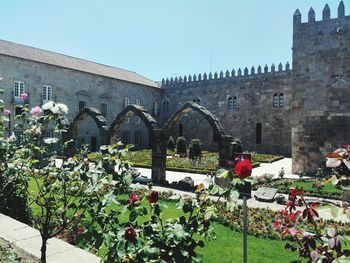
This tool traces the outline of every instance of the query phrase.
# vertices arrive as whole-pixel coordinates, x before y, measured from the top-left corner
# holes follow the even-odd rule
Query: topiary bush
[[[170,136],[167,143],[167,147],[169,150],[174,151],[175,149],[175,141],[173,137],[171,136]]]
[[[202,156],[201,141],[198,139],[192,139],[190,144],[189,147],[189,159],[193,161],[195,161],[200,160]]]
[[[177,154],[181,155],[179,156],[182,157],[183,157],[187,155],[187,143],[185,137],[181,136],[177,138],[176,143],[176,150]]]

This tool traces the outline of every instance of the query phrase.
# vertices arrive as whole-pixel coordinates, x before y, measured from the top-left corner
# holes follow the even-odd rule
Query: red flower
[[[303,233],[301,230],[298,230],[293,227],[291,228],[287,228],[283,231],[281,235],[282,237],[282,239],[285,235],[289,234],[293,236],[301,235],[302,237]]]
[[[251,175],[252,171],[252,167],[251,163],[249,159],[243,159],[245,160],[238,159],[238,161],[237,161],[234,169],[234,173],[241,179],[243,179]]]
[[[135,240],[137,236],[136,230],[132,227],[129,227],[125,229],[125,239],[129,241],[135,241]]]
[[[152,204],[156,204],[158,201],[159,197],[158,192],[154,191],[153,191],[148,195],[148,199],[151,205]]]
[[[129,199],[129,204],[133,205],[134,203],[139,201],[140,200],[138,194],[135,194],[135,193],[131,195]]]

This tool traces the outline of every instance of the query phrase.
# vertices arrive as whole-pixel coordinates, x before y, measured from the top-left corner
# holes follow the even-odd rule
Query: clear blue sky
[[[200,0],[42,0],[0,0],[0,38],[6,40],[53,51],[101,63],[134,71],[156,81],[166,77],[197,73],[209,72],[212,58],[212,72],[241,67],[241,68],[275,63],[291,61],[292,33],[292,17],[294,12],[298,7],[302,14],[302,20],[306,22],[308,9],[312,6],[316,13],[316,19],[320,21],[324,5],[328,3],[331,9],[331,16],[336,17],[339,0]],[[350,5],[349,1],[344,1],[347,15]]]

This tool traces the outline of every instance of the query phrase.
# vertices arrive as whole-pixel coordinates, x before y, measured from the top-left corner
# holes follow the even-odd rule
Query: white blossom
[[[49,144],[53,144],[58,142],[58,138],[46,138],[45,140],[44,138],[44,143]]]
[[[51,101],[50,101],[46,103],[42,106],[43,111],[44,110],[48,110],[52,111],[52,110],[56,104],[55,102]]]

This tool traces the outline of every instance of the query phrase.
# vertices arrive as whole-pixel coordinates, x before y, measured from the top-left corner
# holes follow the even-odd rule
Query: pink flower
[[[135,194],[135,193],[131,195],[129,199],[129,204],[133,205],[135,202],[139,202],[140,200],[139,196],[137,195],[139,194]]]
[[[28,94],[26,93],[22,93],[20,96],[20,97],[22,100],[26,100],[28,98]]]
[[[39,116],[42,112],[42,110],[39,106],[35,106],[37,107],[32,108],[30,112],[31,114],[31,115],[35,116]]]
[[[7,109],[5,109],[3,113],[4,116],[9,117],[11,115],[11,111]]]

